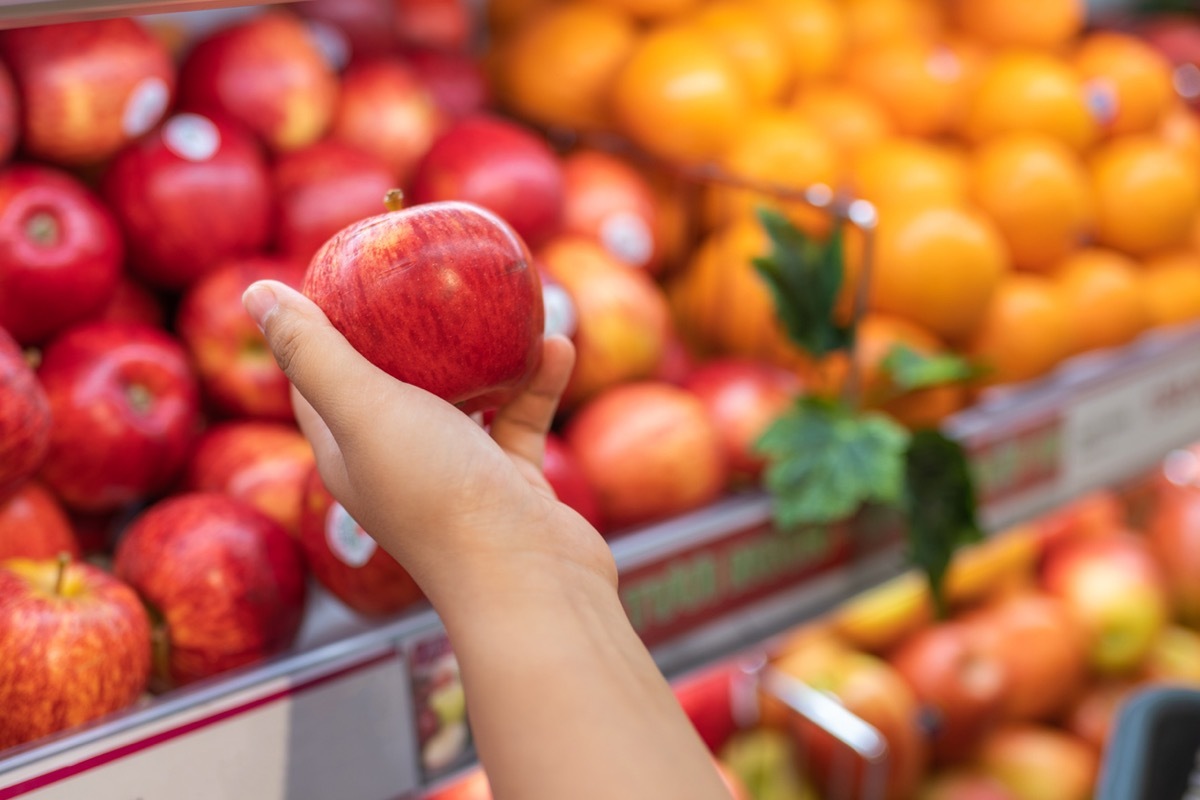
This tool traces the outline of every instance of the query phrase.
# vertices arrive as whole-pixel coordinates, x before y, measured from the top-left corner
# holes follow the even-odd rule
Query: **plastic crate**
[[[1200,800],[1200,690],[1172,687],[1157,687],[1141,691],[1127,702],[1118,716],[1113,736],[1108,745],[1095,800]]]

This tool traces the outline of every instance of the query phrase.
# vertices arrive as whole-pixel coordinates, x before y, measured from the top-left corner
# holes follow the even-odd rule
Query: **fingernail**
[[[261,330],[264,329],[264,323],[267,316],[278,304],[277,297],[269,285],[260,282],[250,285],[243,295],[242,301],[246,310]]]

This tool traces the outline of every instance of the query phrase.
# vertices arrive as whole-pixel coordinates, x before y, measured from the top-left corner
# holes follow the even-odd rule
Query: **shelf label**
[[[466,713],[465,696],[457,661],[452,651],[448,637],[443,629],[426,633],[407,643],[406,648],[411,685],[418,757],[424,784],[444,775],[470,762],[475,754]]]
[[[703,543],[624,573],[620,582],[620,597],[635,630],[649,647],[697,628],[722,616],[794,585],[799,580],[846,561],[850,553],[850,539],[843,527],[813,528],[782,531],[769,522],[762,522],[712,542]]]
[[[1005,430],[1003,437],[978,443],[967,442],[967,451],[974,472],[978,501],[983,505],[998,503],[1054,483],[1061,478],[1062,448],[1062,422],[1057,414],[1032,421],[1015,429]]]

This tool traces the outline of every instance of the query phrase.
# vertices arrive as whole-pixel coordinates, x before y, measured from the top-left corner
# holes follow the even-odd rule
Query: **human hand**
[[[437,607],[440,598],[461,596],[462,583],[474,572],[506,568],[586,570],[615,586],[616,573],[609,550],[600,535],[570,508],[557,501],[541,470],[546,435],[574,362],[574,350],[567,338],[551,337],[545,339],[542,364],[523,392],[497,413],[488,432],[451,404],[417,387],[391,377],[359,355],[309,298],[279,282],[263,281],[252,285],[242,298],[249,314],[260,324],[277,361],[293,384],[293,404],[298,422],[314,448],[318,470],[327,487],[353,518],[410,572]]]

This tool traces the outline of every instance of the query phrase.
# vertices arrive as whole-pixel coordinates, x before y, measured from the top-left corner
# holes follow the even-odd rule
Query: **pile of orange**
[[[830,220],[795,198],[807,191],[869,200],[877,211],[877,231],[848,241],[847,309],[861,277],[866,276],[863,356],[877,361],[897,342],[925,350],[954,349],[989,367],[988,384],[1036,379],[1073,354],[1125,344],[1149,328],[1200,319],[1200,121],[1174,91],[1170,64],[1147,44],[1124,32],[1087,29],[1083,0],[496,0],[492,65],[501,99],[510,111],[542,126],[617,134],[664,163],[713,166],[742,184],[712,183],[697,208],[701,240],[667,285],[681,329],[699,349],[769,358],[807,368],[781,334],[750,261],[766,244],[752,229],[755,207],[775,205],[811,234],[825,235]],[[877,363],[863,364],[868,381],[886,381]],[[886,394],[886,386],[866,386],[868,396]]]

